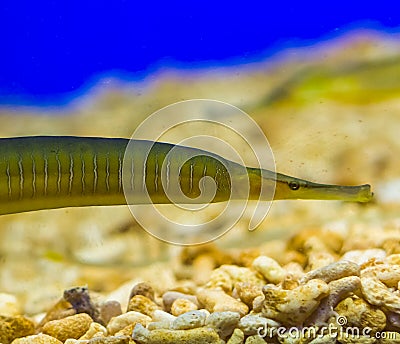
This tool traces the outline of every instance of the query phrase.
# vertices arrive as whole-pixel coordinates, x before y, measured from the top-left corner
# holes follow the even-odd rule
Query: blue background
[[[1,43],[0,66],[0,105],[62,105],[86,90],[104,75],[112,75],[129,80],[143,78],[148,74],[166,66],[177,68],[191,68],[246,63],[265,58],[286,47],[312,44],[319,40],[337,36],[355,28],[371,28],[394,33],[400,26],[400,11],[394,2],[377,1],[373,3],[353,1],[341,2],[267,1],[221,2],[213,1],[185,2],[125,1],[121,0],[107,1],[30,1],[0,0],[0,27]]]

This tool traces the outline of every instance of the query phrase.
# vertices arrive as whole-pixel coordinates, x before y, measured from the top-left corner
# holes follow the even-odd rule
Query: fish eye
[[[300,188],[300,184],[299,183],[295,181],[292,181],[288,183],[289,188],[292,190],[294,190],[294,191],[299,189]]]

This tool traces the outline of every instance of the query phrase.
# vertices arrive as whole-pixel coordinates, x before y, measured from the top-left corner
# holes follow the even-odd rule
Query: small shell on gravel
[[[43,326],[43,333],[47,334],[58,339],[63,342],[69,338],[77,339],[84,335],[89,329],[90,325],[93,321],[89,315],[85,313],[78,314],[61,319],[48,322]]]
[[[15,339],[12,343],[13,344],[62,344],[62,342],[55,338],[51,336],[44,334],[36,334],[38,335],[33,335],[22,338]]]
[[[134,329],[132,336],[134,341],[140,344],[160,344],[158,343],[168,344],[223,344],[217,333],[213,330],[209,328],[202,327],[193,329],[185,330],[169,330],[163,329],[150,331],[139,324],[137,324]]]
[[[200,303],[211,313],[215,312],[230,311],[239,313],[242,316],[248,313],[249,309],[247,305],[239,301],[225,293],[224,291],[216,289],[199,289],[197,293],[197,297]]]
[[[125,313],[116,317],[112,318],[108,324],[107,327],[108,332],[113,335],[114,334],[129,325],[138,323],[144,325],[142,326],[146,326],[151,322],[151,318],[148,316],[135,311],[132,311]]]
[[[328,284],[321,280],[316,279],[312,279],[305,284],[291,290],[284,290],[281,288],[271,284],[269,284],[263,287],[263,291],[265,298],[262,308],[262,315],[280,322],[289,325],[298,325],[303,323],[305,319],[309,317],[314,310],[318,307],[320,300],[329,294],[329,288]]]

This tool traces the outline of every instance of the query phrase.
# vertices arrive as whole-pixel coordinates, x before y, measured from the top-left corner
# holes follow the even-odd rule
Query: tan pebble
[[[6,344],[11,343],[14,339],[34,334],[34,323],[30,320],[22,316],[19,315],[11,317],[0,316],[0,343]]]
[[[238,312],[242,316],[248,313],[249,309],[247,305],[242,302],[235,299],[224,292],[224,291],[216,289],[199,289],[197,293],[197,297],[199,301],[210,313],[217,312],[227,311]]]
[[[242,282],[246,282],[261,286],[265,284],[265,281],[253,270],[249,268],[236,266],[237,265],[223,265],[218,268],[212,271],[209,281],[206,285],[206,287],[211,289],[222,288],[226,292],[230,293],[233,289],[236,283]]]
[[[252,266],[255,270],[259,272],[265,279],[267,281],[271,283],[277,284],[281,282],[284,278],[286,274],[286,271],[273,259],[267,256],[259,256],[253,261]]]
[[[185,313],[190,311],[197,310],[198,308],[198,306],[192,302],[186,299],[176,299],[172,305],[171,308],[171,312],[174,316],[178,316]]]
[[[307,267],[309,270],[313,270],[318,269],[333,263],[337,260],[337,256],[329,252],[323,251],[313,251],[309,253],[308,258],[308,263]]]
[[[61,299],[47,312],[45,316],[42,320],[37,327],[37,330],[40,331],[45,323],[46,323],[53,320],[58,320],[76,314],[76,310],[72,308],[72,305],[67,301],[63,299]]]
[[[244,334],[240,329],[236,328],[233,333],[229,339],[226,344],[243,344],[244,340]]]
[[[381,249],[373,248],[375,249],[355,250],[348,251],[341,256],[341,260],[345,260],[353,262],[359,265],[362,265],[366,263],[372,259],[376,261],[382,261],[386,258],[386,254],[385,250]]]
[[[44,334],[36,334],[38,335],[33,335],[22,338],[15,339],[12,343],[13,344],[62,344],[62,342],[55,338],[51,336]]]
[[[107,334],[107,330],[105,327],[98,323],[94,322],[93,321],[90,325],[89,329],[87,331],[83,336],[78,339],[82,340],[91,339],[97,337],[105,337]]]
[[[85,313],[81,313],[71,316],[58,320],[54,320],[47,323],[43,327],[43,333],[47,334],[56,338],[63,342],[69,338],[77,339],[84,335],[89,329],[90,325],[93,321],[89,315]]]
[[[352,326],[360,328],[370,328],[373,334],[379,331],[382,331],[386,326],[386,318],[385,313],[378,309],[370,305],[363,300],[359,298],[355,297],[349,297],[342,301],[336,306],[335,311],[340,315],[345,317],[347,321],[346,326]]]
[[[375,277],[361,277],[361,286],[362,292],[365,298],[370,304],[381,307],[384,307],[391,311],[396,313],[400,313],[400,296],[396,294],[377,278]]]
[[[135,295],[135,296],[131,298],[128,305],[127,312],[134,311],[147,315],[151,317],[155,310],[160,309],[160,307],[151,300],[146,297],[142,295]]]
[[[379,265],[374,265],[366,268],[362,270],[361,275],[363,277],[375,277],[386,285],[390,287],[397,287],[400,280],[400,266],[396,265],[384,264],[377,264]]]
[[[164,293],[162,297],[164,309],[166,312],[170,312],[173,302],[177,299],[185,299],[190,301],[198,306],[198,301],[196,296],[194,295],[186,294],[181,292],[175,291],[169,291]]]
[[[264,344],[266,343],[264,339],[258,335],[248,336],[245,342],[245,344]]]
[[[331,334],[326,334],[319,337],[313,339],[307,344],[335,344],[337,343],[336,338],[336,336]]]
[[[157,344],[161,343],[166,344],[222,344],[221,340],[218,335],[214,330],[207,328],[203,327],[186,330],[168,330],[164,329],[154,330],[150,331],[145,328],[139,324],[137,324],[134,329],[132,337],[135,342],[141,344]]]
[[[145,326],[151,322],[151,318],[148,316],[138,312],[133,311],[129,311],[131,312],[128,312],[118,316],[111,319],[107,326],[107,331],[108,329],[109,334],[114,335],[115,333],[132,324],[137,324],[137,323],[141,324]]]
[[[135,296],[137,295],[141,295],[144,296],[153,301],[155,301],[154,297],[155,295],[154,291],[152,287],[149,283],[145,282],[139,282],[141,283],[137,283],[132,289],[129,298],[130,299]]]
[[[109,300],[100,304],[100,313],[99,318],[103,324],[107,325],[111,318],[122,314],[121,304],[117,301],[113,300]]]
[[[253,308],[252,311],[255,312],[260,313],[262,309],[263,304],[265,299],[264,295],[259,295],[261,296],[258,296],[254,299],[252,307]]]
[[[292,290],[284,290],[274,285],[270,284],[263,287],[263,291],[265,298],[262,308],[262,313],[266,318],[270,318],[289,325],[298,325],[303,323],[306,318],[308,318],[317,307],[322,299],[329,294],[329,286],[322,280],[313,279],[302,285]]]
[[[397,288],[400,281],[400,265],[380,264],[368,267],[362,270],[361,277],[362,292],[368,302],[376,306],[382,306],[392,312],[400,314],[400,296],[396,293],[393,292],[392,288]]]
[[[21,306],[18,301],[18,300],[14,295],[5,293],[0,293],[0,315],[5,316],[13,316],[17,315],[21,313]]]
[[[318,269],[310,271],[311,272],[306,273],[300,281],[300,283],[305,283],[313,279],[318,279],[328,283],[334,280],[349,276],[360,276],[360,267],[356,264],[352,262],[346,261],[339,261],[334,263],[333,263]]]
[[[254,299],[259,296],[263,296],[262,291],[262,287],[246,282],[240,282],[235,285],[235,291],[242,302],[246,304],[248,307],[252,308]]]

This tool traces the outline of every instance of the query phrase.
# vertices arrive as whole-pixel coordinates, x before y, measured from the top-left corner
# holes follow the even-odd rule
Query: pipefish
[[[259,199],[261,188],[274,182],[276,186],[274,199],[301,199],[338,200],[360,202],[368,202],[372,197],[369,185],[347,186],[320,184],[266,170],[242,166],[214,154],[193,148],[164,143],[141,140],[133,140],[133,154],[124,157],[129,140],[122,138],[83,137],[65,136],[27,136],[27,137],[0,138],[0,215],[47,209],[70,207],[118,205],[127,204],[124,194],[123,168],[129,172],[130,187],[134,193],[134,202],[138,204],[147,203],[168,204],[172,201],[167,197],[162,179],[177,178],[183,197],[177,196],[176,202],[185,202],[186,198],[196,199],[201,192],[199,182],[204,177],[211,177],[216,185],[215,195],[211,201],[216,202],[226,201],[230,198],[233,185],[247,178],[250,189],[246,195],[236,192],[237,198]],[[174,155],[168,155],[174,147]],[[167,168],[161,169],[164,162]],[[175,172],[180,175],[169,175]],[[148,197],[143,196],[146,190]],[[174,168],[180,163],[179,169]]]

